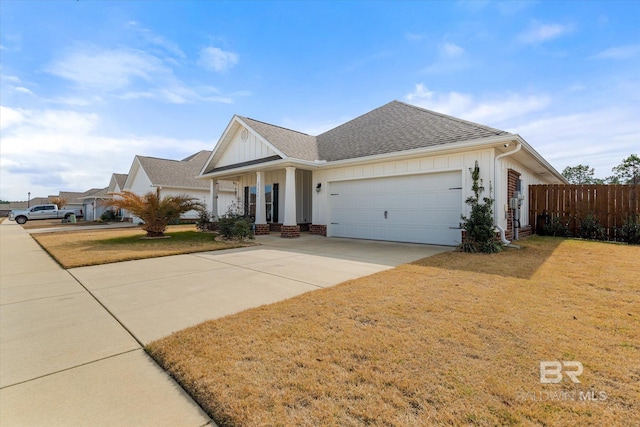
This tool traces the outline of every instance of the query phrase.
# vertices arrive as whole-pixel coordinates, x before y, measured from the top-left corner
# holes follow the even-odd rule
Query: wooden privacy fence
[[[567,224],[571,233],[576,236],[578,225],[580,220],[590,214],[594,216],[606,230],[609,239],[614,239],[616,231],[630,215],[636,215],[640,212],[639,205],[640,185],[529,185],[529,218],[534,230],[539,233],[543,215],[548,215],[549,218],[560,218],[562,222]]]

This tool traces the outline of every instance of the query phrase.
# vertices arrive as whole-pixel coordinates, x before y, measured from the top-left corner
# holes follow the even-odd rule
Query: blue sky
[[[0,200],[25,200],[29,191],[34,197],[107,186],[112,173],[127,173],[135,154],[180,159],[202,149],[212,150],[234,113],[316,135],[395,99],[520,134],[558,170],[581,163],[595,167],[597,177],[611,176],[611,168],[640,149],[640,1],[505,1],[402,1],[386,2],[310,1],[306,2],[232,1],[4,1],[0,2],[0,143]]]

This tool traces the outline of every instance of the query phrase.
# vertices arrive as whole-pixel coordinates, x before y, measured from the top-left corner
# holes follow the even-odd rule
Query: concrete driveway
[[[143,345],[183,328],[249,308],[289,298],[299,294],[391,268],[396,265],[446,251],[452,248],[306,236],[291,241],[271,236],[258,237],[259,247],[175,256],[63,270],[17,223],[5,221],[0,227],[0,426],[124,426],[216,426],[193,400],[144,352]]]
[[[240,249],[200,253],[77,268],[67,270],[83,285],[121,322],[136,339],[145,344],[190,326],[247,309],[289,298],[313,290],[335,285],[344,281],[372,274],[408,262],[453,249],[446,247],[334,238],[306,235],[298,239],[284,239],[275,235],[257,237],[260,246]]]

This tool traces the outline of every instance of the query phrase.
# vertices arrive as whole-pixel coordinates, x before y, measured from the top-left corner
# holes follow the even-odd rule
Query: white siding
[[[448,155],[428,156],[414,159],[383,162],[358,166],[338,167],[330,169],[315,171],[313,175],[312,185],[314,189],[319,182],[322,186],[322,190],[318,193],[313,190],[313,212],[312,216],[314,224],[327,224],[329,220],[329,196],[328,192],[331,182],[359,179],[423,174],[437,172],[462,171],[462,189],[461,196],[462,214],[469,215],[469,208],[464,202],[471,194],[472,180],[470,176],[469,169],[474,167],[476,159],[478,161],[482,178],[486,189],[486,196],[489,192],[489,185],[493,180],[493,159],[494,153],[493,149],[486,149]]]
[[[242,127],[233,137],[231,142],[224,152],[220,160],[216,163],[216,167],[225,166],[276,155],[277,153],[268,146],[256,135],[251,131],[247,129],[247,138],[244,142],[241,137],[243,129]]]

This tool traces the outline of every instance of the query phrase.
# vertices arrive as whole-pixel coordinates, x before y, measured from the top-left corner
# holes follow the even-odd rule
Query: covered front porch
[[[301,231],[308,231],[312,234],[326,235],[326,226],[314,226],[312,217],[313,175],[312,171],[303,169],[290,165],[269,168],[263,165],[239,173],[236,169],[233,175],[223,173],[226,171],[216,171],[215,177],[210,177],[210,196],[212,200],[217,200],[219,196],[219,181],[233,181],[237,190],[234,202],[223,211],[219,211],[218,204],[213,203],[212,217],[218,218],[230,211],[242,214],[250,219],[255,225],[255,235],[266,235],[273,232],[279,233],[282,238],[295,238],[300,236]]]

